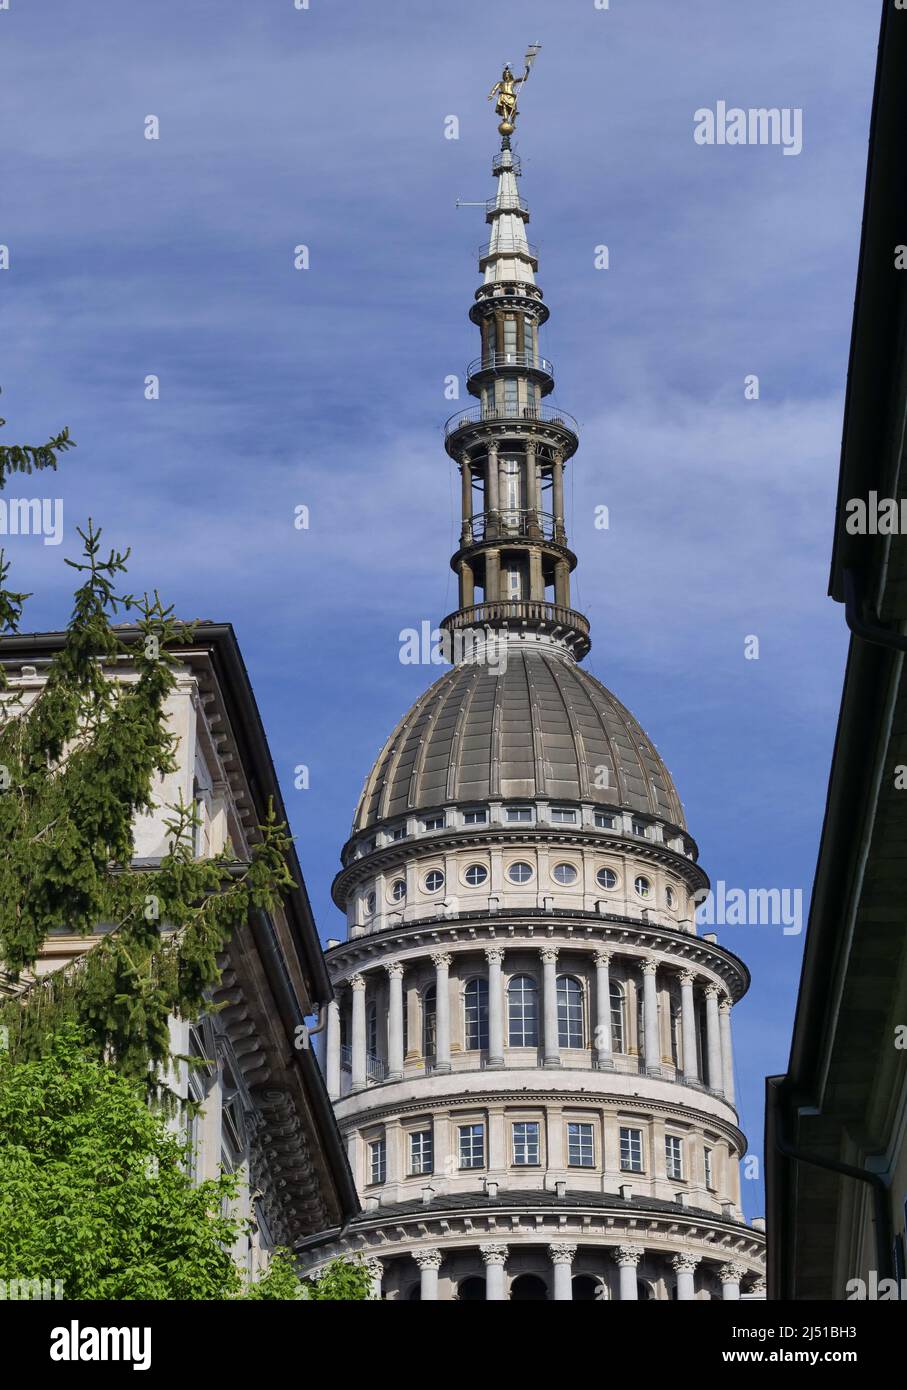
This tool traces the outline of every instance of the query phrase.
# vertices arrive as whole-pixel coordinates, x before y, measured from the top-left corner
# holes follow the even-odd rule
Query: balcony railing
[[[488,513],[476,514],[464,521],[464,544],[477,543],[487,538],[496,539],[506,539],[510,537],[529,537],[553,540],[557,539],[555,518],[552,514],[528,509],[515,510],[504,508],[494,518]]]
[[[584,639],[588,638],[589,624],[584,615],[563,606],[545,601],[529,600],[500,600],[480,603],[448,615],[440,625],[450,631],[481,626],[494,626],[541,622],[547,626],[577,633]]]
[[[468,425],[476,423],[515,420],[530,422],[535,420],[551,425],[559,426],[573,435],[577,434],[578,426],[574,417],[558,408],[544,405],[524,405],[504,403],[479,404],[457,412],[448,419],[445,425],[445,438]]]
[[[520,176],[521,172],[521,161],[519,156],[513,153],[509,153],[509,160],[503,157],[502,152],[498,152],[493,159],[492,167],[493,175],[496,177],[504,170],[511,172],[516,176]]]
[[[486,201],[486,214],[497,212],[520,212],[529,213],[528,203],[521,197],[517,195],[506,195],[491,198]]]
[[[385,1064],[377,1057],[371,1054],[367,1054],[366,1061],[366,1070],[367,1080],[377,1083],[383,1082],[385,1076]],[[340,1052],[341,1069],[352,1072],[352,1047],[348,1045],[341,1045]]]
[[[553,362],[529,350],[517,351],[486,351],[481,357],[469,363],[467,373],[470,378],[484,370],[495,370],[507,367],[533,369],[553,377]]]
[[[483,243],[476,249],[480,262],[499,255],[504,256],[521,256],[533,262],[537,269],[538,253],[537,246],[521,239],[516,240],[496,238],[493,242]]]

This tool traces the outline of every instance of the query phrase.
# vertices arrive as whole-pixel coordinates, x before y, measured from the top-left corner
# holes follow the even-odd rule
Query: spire
[[[450,563],[459,580],[459,608],[441,623],[449,633],[484,627],[543,639],[580,659],[590,650],[588,619],[571,609],[570,578],[577,559],[568,547],[564,519],[564,471],[579,445],[574,418],[544,403],[554,386],[553,366],[539,351],[539,331],[550,316],[537,282],[538,254],[525,235],[530,209],[518,190],[520,159],[510,150],[510,136],[517,113],[515,87],[518,83],[507,68],[496,88],[502,145],[492,164],[498,190],[485,206],[490,239],[479,248],[479,269],[483,278],[468,316],[481,332],[481,354],[467,367],[467,388],[477,403],[452,415],[445,427],[445,448],[461,469],[461,543]]]

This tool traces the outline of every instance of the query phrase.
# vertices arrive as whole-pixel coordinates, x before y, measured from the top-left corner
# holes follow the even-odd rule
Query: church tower
[[[746,1146],[735,1107],[730,1011],[749,986],[743,961],[695,928],[695,899],[709,885],[669,772],[630,711],[580,665],[590,646],[588,621],[570,603],[575,562],[564,521],[564,476],[580,444],[574,419],[547,403],[555,381],[542,334],[547,317],[512,138],[521,83],[507,68],[494,90],[502,144],[492,163],[496,190],[485,206],[489,235],[479,254],[481,281],[468,315],[479,332],[479,354],[466,370],[472,404],[446,422],[446,448],[462,476],[460,544],[451,561],[459,582],[459,607],[444,619],[454,663],[397,724],[366,780],[332,894],[347,918],[347,938],[326,951],[337,997],[328,1015],[324,1066],[364,1211],[335,1243],[310,1254],[309,1267],[358,1251],[371,1261],[376,1295],[402,1300],[697,1299],[763,1296],[764,1232],[742,1220],[739,1163]]]

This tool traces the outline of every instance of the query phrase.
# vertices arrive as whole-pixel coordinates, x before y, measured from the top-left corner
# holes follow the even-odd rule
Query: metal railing
[[[522,212],[529,213],[529,208],[527,202],[520,195],[495,196],[486,201],[486,213],[499,212]]]
[[[522,239],[516,240],[496,238],[493,242],[483,243],[477,248],[477,254],[480,261],[499,255],[506,256],[522,256],[534,262],[538,262],[538,250],[537,246]]]
[[[553,362],[529,350],[513,351],[490,350],[468,364],[467,375],[471,377],[482,371],[510,367],[534,369],[553,377]]]
[[[469,424],[507,420],[531,421],[536,420],[546,424],[558,426],[576,435],[578,430],[577,422],[571,415],[555,407],[543,405],[524,405],[504,403],[480,404],[462,410],[449,417],[445,425],[445,438]]]
[[[464,520],[465,541],[475,543],[483,540],[493,532],[493,538],[500,539],[519,536],[524,537],[532,536],[552,540],[556,538],[556,526],[555,517],[549,513],[527,509],[516,510],[504,508],[493,518],[486,512],[476,514]]]
[[[561,605],[537,600],[498,600],[480,603],[457,611],[445,617],[441,626],[451,630],[514,622],[541,622],[586,636],[589,632],[589,624],[584,615]]]
[[[366,1072],[367,1080],[379,1083],[385,1079],[385,1064],[377,1057],[371,1054],[366,1055]],[[341,1069],[352,1072],[352,1047],[348,1045],[341,1045],[340,1052]]]

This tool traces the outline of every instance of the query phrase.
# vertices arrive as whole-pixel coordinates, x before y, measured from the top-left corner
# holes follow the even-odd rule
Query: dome
[[[450,670],[431,686],[396,726],[369,775],[355,816],[353,832],[362,832],[381,821],[454,802],[480,802],[490,799],[548,799],[592,802],[653,816],[685,830],[683,809],[669,773],[651,741],[627,709],[601,683],[561,653],[510,647],[505,670],[482,664],[464,664]]]

